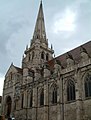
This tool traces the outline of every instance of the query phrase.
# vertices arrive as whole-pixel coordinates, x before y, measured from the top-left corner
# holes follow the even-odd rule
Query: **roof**
[[[23,74],[23,69],[18,67],[14,66],[20,74]]]
[[[36,41],[35,40],[36,38],[40,38],[41,42],[42,44],[42,42],[48,44],[46,39],[46,35],[45,24],[44,17],[43,8],[42,1],[41,1],[38,14],[35,27],[33,36],[33,40],[31,41],[32,43]]]
[[[55,60],[59,60],[60,61],[63,68],[66,68],[66,58],[68,54],[69,53],[72,57],[75,62],[75,64],[79,63],[81,60],[81,54],[80,56],[81,51],[81,47],[85,49],[89,56],[91,57],[91,41],[88,42],[72,50],[70,50],[70,51],[63,54],[57,57],[52,60],[48,61],[48,63],[51,69],[52,67],[53,69],[54,63]]]

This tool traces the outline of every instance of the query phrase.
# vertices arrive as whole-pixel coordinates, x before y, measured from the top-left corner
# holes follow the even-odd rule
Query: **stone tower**
[[[43,63],[48,61],[52,59],[53,58],[52,55],[54,53],[53,49],[48,47],[48,40],[46,36],[46,32],[45,27],[44,17],[43,10],[42,1],[41,1],[38,14],[35,27],[32,39],[31,40],[30,46],[28,46],[30,47],[26,46],[26,50],[25,50],[22,62],[23,71],[25,71],[22,73],[26,73],[24,75],[25,77],[28,73],[27,74],[28,70],[29,69],[34,70],[35,74],[36,77],[36,73],[38,76],[37,71],[39,74],[38,69],[40,72],[43,68]]]
[[[41,63],[42,65],[43,63],[48,61],[52,59],[53,58],[52,55],[54,51],[50,48],[48,46],[48,40],[46,36],[45,24],[44,20],[44,16],[43,11],[42,3],[41,1],[40,6],[37,18],[35,27],[32,39],[31,38],[31,42],[29,47],[29,49],[27,45],[25,52],[23,53],[25,53],[25,57],[23,59],[23,66],[25,62],[29,67],[29,68],[36,67],[40,67]]]

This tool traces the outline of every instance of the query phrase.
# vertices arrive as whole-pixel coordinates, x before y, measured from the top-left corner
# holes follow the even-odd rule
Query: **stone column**
[[[81,95],[82,90],[81,85],[82,87],[81,76],[80,78],[81,74],[80,71],[76,71],[75,74],[75,80],[77,80],[76,83],[75,87],[76,95],[76,114],[77,120],[81,120],[82,118],[83,107],[82,94]]]
[[[24,94],[24,102],[23,105],[24,103],[24,108],[28,107],[27,106],[27,91],[25,89]]]
[[[23,84],[24,86],[27,82],[28,70],[28,68],[26,66],[23,70]]]
[[[40,73],[36,70],[35,71],[35,80],[34,78],[35,81],[39,80],[40,76],[41,77]]]
[[[38,91],[36,86],[34,89],[33,87],[33,102],[32,115],[32,120],[37,120],[37,110],[38,102],[37,104],[38,100]]]
[[[48,96],[49,98],[48,93],[48,85],[46,83],[44,86],[44,107],[45,105],[44,110],[44,120],[48,120],[48,111],[49,113],[48,108],[49,110],[48,106],[49,108],[48,103]]]
[[[61,109],[60,104],[60,86],[59,88],[60,84],[60,80],[58,80],[60,78],[57,78],[57,88],[58,88],[57,91],[57,104],[58,102],[57,107],[57,120],[60,120],[60,114],[61,116],[60,109]]]
[[[12,95],[12,103],[11,114],[14,115],[14,103],[15,105],[14,100],[14,95]]]
[[[28,94],[27,101],[27,106],[29,109],[30,105],[30,101],[31,91],[27,91],[27,96]]]
[[[12,82],[13,86],[13,90],[12,99],[12,111],[11,109],[13,115],[14,113],[15,104],[14,99],[15,90],[15,86],[16,76],[13,80],[13,84]]]

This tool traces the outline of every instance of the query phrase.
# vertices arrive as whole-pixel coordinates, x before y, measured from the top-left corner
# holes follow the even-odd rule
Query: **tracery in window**
[[[91,97],[91,75],[89,73],[85,78],[85,97]]]
[[[57,85],[53,86],[52,93],[52,104],[58,103],[57,102],[57,86],[55,86]]]
[[[75,100],[75,85],[73,81],[71,80],[69,80],[67,86],[67,101],[70,101]]]

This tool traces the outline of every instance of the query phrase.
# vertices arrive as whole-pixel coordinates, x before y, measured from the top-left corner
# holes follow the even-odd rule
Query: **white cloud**
[[[0,77],[0,96],[2,96],[3,87],[4,79],[4,78],[1,74]]]
[[[69,31],[67,32],[74,31],[76,27],[75,21],[76,19],[76,13],[67,8],[62,15],[61,14],[57,16],[59,17],[56,17],[56,19],[54,23],[53,30],[54,28],[54,33],[64,32],[67,31],[65,32]]]
[[[78,3],[87,3],[91,0],[77,0]]]

